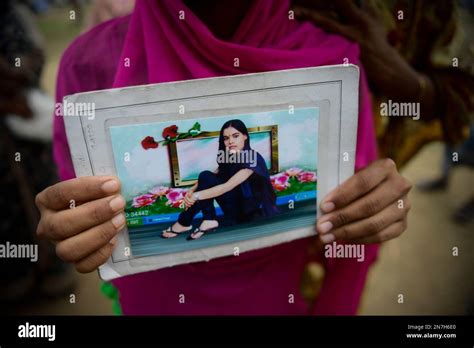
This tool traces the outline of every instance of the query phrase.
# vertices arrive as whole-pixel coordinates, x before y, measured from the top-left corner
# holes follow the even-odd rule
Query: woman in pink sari
[[[323,255],[310,256],[308,249],[317,242],[316,237],[303,239],[268,248],[222,258],[124,277],[112,282],[118,290],[121,307],[124,314],[195,315],[250,315],[355,314],[368,270],[376,257],[377,243],[400,235],[406,227],[406,217],[409,205],[406,195],[411,186],[397,171],[392,160],[376,160],[376,149],[369,95],[364,74],[362,69],[360,89],[360,106],[356,161],[357,173],[325,198],[321,206],[326,213],[318,222],[317,228],[321,243],[345,242],[366,244],[364,262],[353,259],[324,259]],[[76,39],[62,57],[57,86],[57,102],[69,94],[106,88],[304,67],[338,64],[348,61],[359,65],[358,46],[339,36],[327,34],[307,22],[297,22],[290,11],[288,1],[213,1],[139,0],[132,15],[103,23]],[[37,235],[56,241],[57,254],[66,261],[74,263],[80,272],[91,272],[107,260],[114,247],[114,237],[125,224],[123,212],[125,202],[119,194],[121,184],[115,177],[95,177],[75,178],[62,118],[56,116],[54,127],[54,153],[63,182],[46,189],[37,196],[37,204],[42,214]],[[324,263],[326,275],[316,302],[309,309],[300,293],[301,272],[312,257]],[[90,203],[68,209],[70,199]],[[401,198],[406,202],[404,209],[398,209],[396,202]]]

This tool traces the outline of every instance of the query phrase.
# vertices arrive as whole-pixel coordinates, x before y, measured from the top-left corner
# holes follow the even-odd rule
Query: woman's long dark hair
[[[243,134],[247,136],[247,138],[244,145],[244,149],[246,150],[250,150],[250,139],[247,127],[246,126],[241,120],[235,119],[234,120],[230,120],[226,122],[225,122],[220,131],[219,140],[219,150],[221,151],[225,151],[226,149],[224,142],[224,136],[223,134],[225,129],[232,127],[234,128]]]
[[[277,210],[275,203],[276,201],[276,196],[272,186],[268,170],[266,167],[263,157],[257,152],[250,147],[250,138],[248,130],[244,122],[238,119],[233,119],[224,123],[220,131],[219,140],[219,152],[228,151],[224,143],[224,130],[230,127],[232,127],[247,137],[245,141],[243,150],[250,151],[255,151],[257,161],[256,165],[251,165],[251,163],[228,163],[219,161],[219,154],[217,160],[219,167],[219,172],[225,174],[226,176],[230,176],[240,169],[247,168],[252,169],[260,178],[259,184],[252,188],[254,195],[260,197],[262,201],[263,208],[265,215],[273,215]],[[249,185],[245,183],[242,185],[246,186]],[[247,156],[248,160],[251,156]]]
[[[242,150],[251,151],[250,142],[250,138],[247,127],[242,121],[237,119],[226,121],[221,128],[219,136],[219,153],[222,154],[228,151],[224,143],[224,130],[230,127],[234,128],[238,131],[247,136],[247,139],[245,140],[244,147]],[[230,172],[235,167],[235,163],[230,163],[219,161],[219,155],[218,153],[217,161],[219,165],[219,169],[225,172]],[[238,156],[236,154],[230,156]]]

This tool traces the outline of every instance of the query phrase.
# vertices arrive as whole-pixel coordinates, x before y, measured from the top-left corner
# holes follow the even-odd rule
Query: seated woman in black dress
[[[179,216],[178,221],[163,231],[162,238],[172,238],[181,233],[192,230],[192,219],[201,211],[203,216],[201,224],[188,236],[188,240],[193,240],[201,237],[207,232],[216,230],[219,225],[214,205],[214,198],[223,211],[224,219],[231,224],[251,221],[260,216],[271,216],[277,212],[276,197],[272,187],[268,170],[262,156],[250,147],[250,141],[247,128],[241,120],[229,120],[221,127],[219,138],[219,152],[217,157],[218,167],[216,171],[204,171],[200,173],[197,183],[187,192],[184,200],[186,208]]]

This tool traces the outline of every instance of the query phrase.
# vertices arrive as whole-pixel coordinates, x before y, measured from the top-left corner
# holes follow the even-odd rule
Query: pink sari
[[[219,40],[180,0],[139,0],[131,16],[115,19],[98,26],[74,41],[62,57],[57,86],[57,100],[68,94],[106,88],[266,71],[343,63],[346,57],[351,63],[359,64],[357,45],[335,35],[330,35],[308,23],[289,19],[289,3],[285,0],[272,1],[256,0],[240,24],[232,39],[228,41]],[[310,259],[308,248],[315,238],[307,238],[273,247],[245,253],[237,257],[232,256],[125,277],[112,281],[120,293],[120,301],[124,314],[192,315],[296,315],[311,314],[320,315],[335,314],[352,315],[356,313],[368,270],[376,257],[377,245],[366,246],[365,261],[359,262],[355,259],[324,259],[323,254],[314,257],[325,265],[326,275],[316,302],[309,308],[300,294],[300,282],[303,269]],[[357,142],[356,167],[361,169],[377,157],[372,117],[370,96],[364,74],[361,69],[359,128]],[[54,152],[61,178],[65,180],[74,176],[62,118],[54,118]],[[234,58],[239,58],[239,67],[234,66]]]

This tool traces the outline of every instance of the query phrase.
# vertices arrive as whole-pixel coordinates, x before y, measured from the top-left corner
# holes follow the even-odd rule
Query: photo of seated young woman
[[[198,212],[202,212],[203,218],[199,226],[188,236],[188,240],[198,239],[208,232],[215,231],[219,226],[213,201],[217,201],[224,214],[224,218],[231,223],[248,222],[260,216],[271,216],[277,212],[276,197],[271,182],[269,173],[262,156],[251,148],[249,135],[246,125],[240,120],[236,119],[228,121],[222,126],[219,136],[219,148],[217,157],[218,167],[214,172],[206,170],[200,173],[197,183],[188,190],[184,200],[186,208],[179,216],[178,220],[163,232],[163,238],[173,238],[181,233],[190,232],[193,228],[192,223],[193,219]]]

